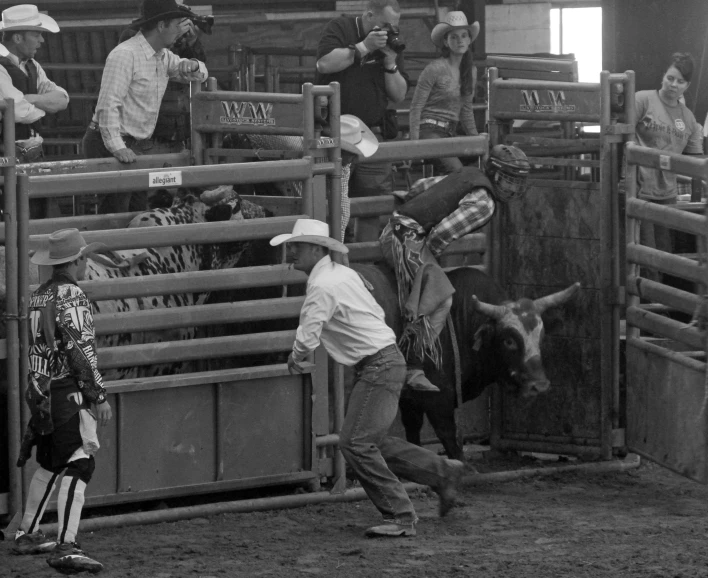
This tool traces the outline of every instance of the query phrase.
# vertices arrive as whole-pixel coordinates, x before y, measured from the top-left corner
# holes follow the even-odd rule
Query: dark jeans
[[[405,440],[387,435],[390,426],[397,414],[399,396],[405,379],[406,364],[398,346],[392,345],[369,357],[364,367],[356,367],[356,381],[350,396],[344,423],[341,430],[339,446],[348,464],[356,475],[368,496],[386,520],[404,524],[414,523],[417,519],[413,506],[399,477],[438,489],[445,481],[448,467],[444,458],[431,451],[410,443]]]
[[[99,214],[118,213],[144,211],[148,209],[148,191],[140,191],[136,192],[102,195],[98,209]],[[154,139],[139,141],[128,137],[125,144],[138,156],[181,152],[183,143],[161,141]],[[88,126],[82,141],[82,153],[85,159],[96,158],[108,158],[114,156],[105,146],[99,129]],[[126,169],[130,169],[130,165],[126,165]]]
[[[464,166],[458,157],[450,157],[448,158],[442,158],[430,159],[431,163],[434,167],[437,175],[446,175]],[[454,136],[449,130],[439,126],[428,124],[421,124],[419,132],[419,140],[447,138]]]

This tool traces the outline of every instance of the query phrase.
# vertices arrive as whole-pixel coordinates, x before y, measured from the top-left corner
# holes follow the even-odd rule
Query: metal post
[[[6,269],[6,314],[8,414],[9,504],[10,513],[21,512],[23,503],[22,470],[14,466],[18,460],[21,437],[21,397],[19,373],[19,359],[20,355],[19,332],[18,268],[17,225],[17,182],[15,148],[15,124],[14,103],[13,99],[6,99],[4,103],[3,130],[3,144],[6,163],[3,170],[4,176],[4,206]]]
[[[201,83],[197,81],[192,81],[190,84],[190,117],[191,147],[192,151],[191,162],[192,165],[199,165],[204,164],[204,157],[202,135],[201,133],[195,130],[195,113],[196,97],[201,91]]]
[[[625,90],[625,118],[627,124],[636,125],[636,115],[634,94],[635,90],[635,76],[633,71],[626,71],[627,78]],[[633,164],[625,163],[625,201],[636,198],[637,174],[637,167]],[[636,218],[626,218],[626,245],[639,244],[639,231],[640,223]],[[640,297],[628,293],[626,297],[626,308],[639,306],[640,302]],[[627,278],[639,276],[639,266],[634,263],[627,263]],[[626,330],[626,339],[639,338],[640,334],[639,329],[628,324]],[[634,135],[628,135],[627,142],[634,142]]]
[[[222,133],[215,132],[210,134],[207,138],[211,148],[222,148],[223,138]],[[217,90],[217,79],[213,77],[209,77],[207,80],[207,84],[206,88],[208,92],[213,92]],[[218,164],[218,159],[216,159],[210,155],[203,153],[204,157],[204,164]]]
[[[29,367],[29,337],[28,314],[29,284],[29,222],[30,218],[29,201],[30,177],[25,174],[18,174],[17,179],[17,198],[16,205],[17,209],[18,241],[17,249],[18,253],[17,263],[18,269],[18,309],[19,315],[18,326],[20,351],[19,360],[19,381],[20,391],[25,391]],[[21,403],[20,410],[23,431],[29,421],[29,413],[25,404]]]
[[[332,138],[337,142],[336,148],[328,149],[328,159],[335,164],[333,173],[327,176],[329,187],[329,206],[331,229],[333,233],[336,233],[338,239],[343,242],[344,240],[341,234],[342,224],[342,213],[341,209],[342,195],[342,164],[340,124],[341,107],[340,100],[340,86],[338,82],[333,82],[329,85],[335,93],[329,97],[329,107],[328,116]]]

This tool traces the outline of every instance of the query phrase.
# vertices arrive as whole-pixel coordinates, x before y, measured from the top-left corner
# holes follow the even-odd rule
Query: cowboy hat
[[[373,155],[378,148],[378,140],[374,134],[363,121],[353,115],[346,114],[340,116],[340,124],[341,148],[358,156],[369,157]]]
[[[40,13],[36,5],[24,4],[10,7],[2,11],[2,20],[0,23],[0,31],[44,31],[52,33],[59,33],[59,27],[56,21],[52,18],[45,14]]]
[[[344,244],[329,236],[329,225],[319,220],[313,219],[298,219],[294,225],[292,233],[284,234],[279,235],[270,240],[270,246],[276,246],[286,242],[299,242],[317,244],[342,253],[348,253],[348,249]]]
[[[479,33],[480,29],[479,23],[475,21],[473,24],[469,25],[466,15],[461,11],[451,11],[446,14],[445,19],[434,27],[431,33],[431,40],[437,47],[441,48],[444,46],[443,41],[447,33],[453,30],[462,29],[466,29],[469,31],[471,42],[475,40]]]
[[[143,0],[140,12],[140,17],[132,22],[130,26],[139,26],[155,20],[168,20],[178,18],[193,18],[197,15],[183,5],[181,1],[173,0]]]
[[[106,247],[104,243],[97,242],[87,245],[78,229],[73,228],[59,230],[49,235],[47,246],[36,251],[30,259],[32,263],[39,265],[57,265],[71,262],[84,255],[95,252]]]

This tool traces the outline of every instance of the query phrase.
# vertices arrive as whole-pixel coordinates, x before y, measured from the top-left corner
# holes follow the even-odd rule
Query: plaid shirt
[[[187,74],[179,74],[178,65],[184,60],[165,48],[156,53],[140,31],[136,36],[120,44],[108,55],[104,69],[99,97],[93,120],[98,123],[105,146],[112,153],[127,147],[122,136],[129,135],[138,140],[151,138],[156,125],[159,110],[169,79],[186,83],[194,80],[205,81],[208,75],[205,64],[199,61],[199,71]]]
[[[460,202],[458,208],[436,225],[427,236],[426,244],[433,255],[437,258],[449,244],[469,233],[476,231],[486,224],[494,214],[495,206],[493,199],[484,188],[478,188],[467,194]],[[424,231],[414,219],[394,213],[397,222],[424,235]]]

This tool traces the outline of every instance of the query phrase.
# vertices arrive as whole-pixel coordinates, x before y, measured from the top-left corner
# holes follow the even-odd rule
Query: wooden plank
[[[188,327],[196,327],[277,319],[298,318],[305,297],[287,297],[282,298],[211,304],[148,310],[119,312],[107,314],[98,314],[94,316],[95,331],[97,335],[137,332],[146,330],[155,331]]]
[[[260,366],[191,373],[114,381],[109,381],[104,383],[108,393],[113,394],[176,388],[213,383],[222,383],[230,387],[237,386],[239,382],[285,376],[289,374],[286,363]],[[305,373],[310,373],[314,371],[315,365],[305,361],[302,366]]]
[[[527,158],[530,163],[546,166],[557,166],[580,167],[600,168],[601,164],[599,160],[571,159],[567,159],[543,157],[535,157],[529,156]]]
[[[351,218],[367,217],[385,215],[391,215],[395,209],[398,200],[392,195],[382,195],[374,197],[357,197],[351,198]]]
[[[627,339],[627,373],[633,377],[627,381],[627,412],[626,443],[631,450],[639,453],[682,475],[702,483],[708,482],[708,447],[705,405],[705,378],[706,364],[691,360],[679,362],[673,358],[680,355],[649,344],[642,344],[636,339]]]
[[[83,281],[79,283],[90,300],[95,301],[196,292],[203,292],[296,284],[306,282],[306,275],[284,264],[279,265],[196,272],[190,272],[160,275],[113,279],[109,284],[104,281]],[[33,285],[31,291],[37,288]]]
[[[525,194],[518,202],[508,204],[506,214],[508,216],[509,230],[513,230],[516,235],[537,237],[538,236],[595,240],[599,239],[599,232],[596,225],[600,216],[600,209],[598,201],[599,192],[597,188],[571,189],[562,192],[557,188],[538,186],[533,181]]]
[[[139,249],[149,247],[167,247],[179,245],[190,245],[269,239],[278,234],[291,232],[295,219],[307,217],[301,214],[284,217],[274,217],[233,221],[224,221],[165,226],[145,227],[99,231],[88,231],[82,234],[87,243],[98,241],[103,242],[110,250],[131,249]],[[36,235],[30,237],[30,247],[36,249],[47,242],[48,235]]]
[[[175,341],[136,345],[118,346],[103,349],[98,352],[99,369],[104,370],[125,367],[149,365],[248,355],[291,350],[295,335],[295,330],[254,334]]]
[[[475,253],[485,253],[487,250],[487,236],[483,233],[474,233],[466,236],[451,243],[441,255],[444,256]],[[364,242],[347,244],[349,251],[349,260],[352,262],[375,262],[383,259],[379,241],[373,241],[371,242]]]

